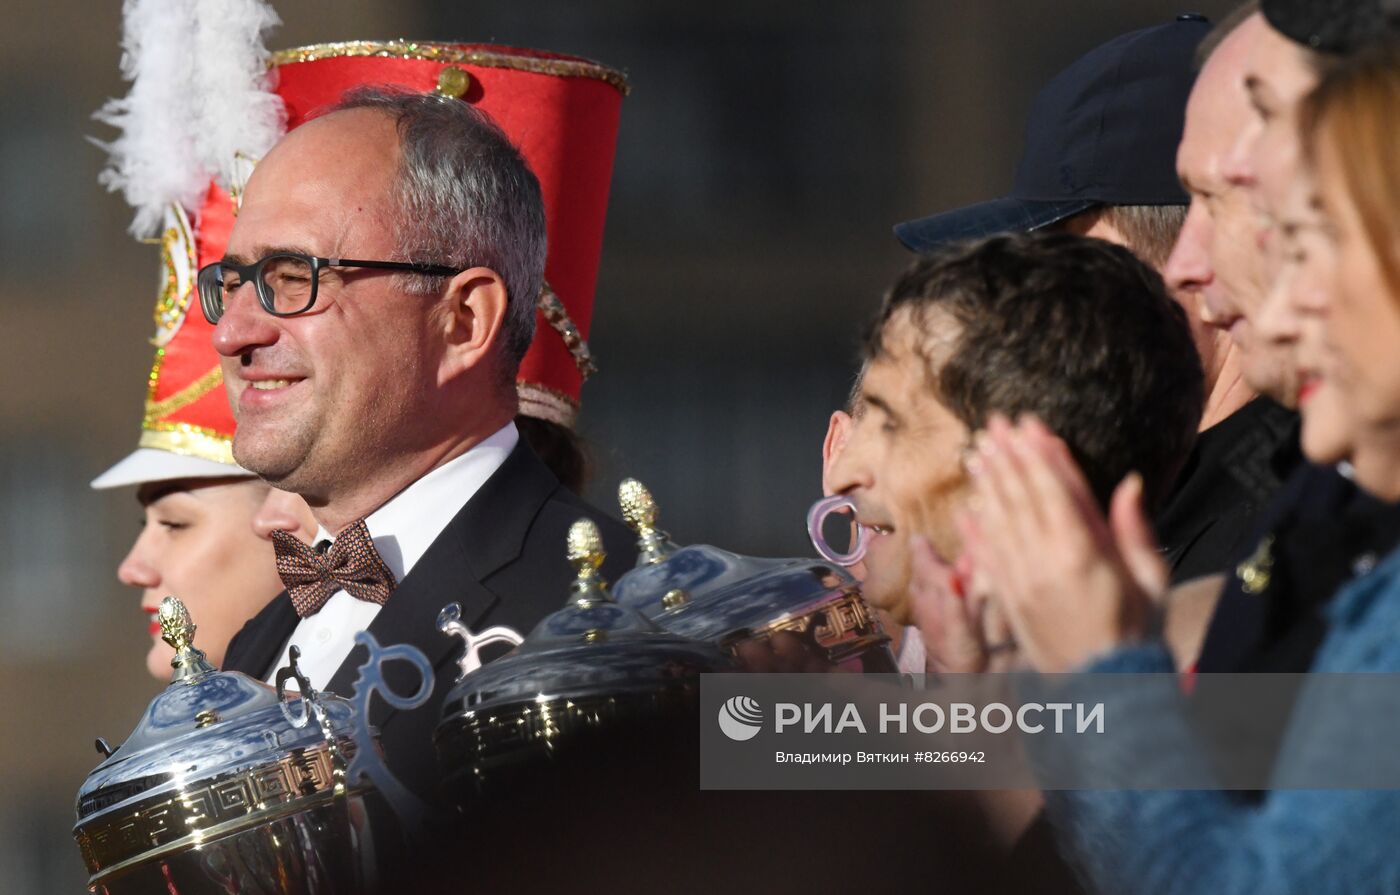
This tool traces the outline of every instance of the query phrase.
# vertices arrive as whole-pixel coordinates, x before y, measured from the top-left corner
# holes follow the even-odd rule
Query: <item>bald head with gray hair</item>
[[[464,101],[382,87],[363,87],[349,92],[331,111],[375,108],[395,121],[400,141],[400,161],[394,188],[398,260],[458,268],[487,267],[499,274],[506,283],[508,300],[500,346],[511,380],[534,336],[537,299],[543,284],[546,247],[545,215],[539,182],[510,138],[486,115]],[[433,294],[445,288],[447,277],[403,273],[404,289],[415,294]]]

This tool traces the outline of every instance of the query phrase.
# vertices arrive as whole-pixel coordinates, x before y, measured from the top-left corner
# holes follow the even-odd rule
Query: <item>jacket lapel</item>
[[[227,671],[239,671],[264,681],[273,671],[272,665],[280,658],[283,649],[299,621],[289,595],[284,591],[275,598],[251,621],[241,630],[235,642],[231,643],[222,668]]]
[[[368,629],[381,646],[399,643],[412,645],[423,652],[436,673],[460,657],[461,640],[442,634],[435,621],[442,608],[453,601],[461,604],[461,621],[476,631],[487,624],[487,617],[501,600],[483,583],[491,574],[517,558],[523,549],[533,520],[560,484],[522,440],[507,459],[457,514],[400,584]],[[327,689],[348,697],[368,652],[357,644],[332,678]],[[399,694],[409,695],[419,687],[407,663],[392,662],[383,667],[385,682]],[[370,721],[381,727],[397,711],[379,699],[371,702]]]

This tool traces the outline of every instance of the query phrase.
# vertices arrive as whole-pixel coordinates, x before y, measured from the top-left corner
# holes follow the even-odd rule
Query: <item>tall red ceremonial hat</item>
[[[174,479],[252,475],[234,462],[231,446],[235,423],[223,385],[219,357],[212,345],[212,327],[204,318],[193,298],[199,246],[210,244],[208,234],[195,232],[183,210],[175,206],[165,212],[165,226],[160,236],[160,282],[154,311],[156,355],[147,378],[147,390],[137,450],[91,482],[98,489]],[[211,229],[222,227],[225,240],[229,226],[210,221]]]
[[[269,83],[280,103],[280,132],[296,127],[338,102],[348,90],[367,85],[435,93],[449,100],[471,103],[489,115],[519,148],[539,180],[546,213],[548,244],[544,288],[539,296],[536,334],[517,375],[521,413],[571,427],[577,415],[582,383],[595,369],[587,346],[621,104],[628,88],[623,74],[582,58],[539,51],[490,45],[363,41],[303,47],[271,54]],[[178,201],[165,206],[160,238],[162,279],[156,310],[156,357],[150,375],[138,451],[92,483],[97,488],[170,478],[247,474],[232,461],[231,446],[234,423],[222,386],[218,357],[212,347],[212,328],[198,311],[193,291],[195,270],[223,256],[235,218],[241,183],[258,159],[242,150],[219,166],[232,173],[227,190],[214,181],[204,191],[192,220]]]

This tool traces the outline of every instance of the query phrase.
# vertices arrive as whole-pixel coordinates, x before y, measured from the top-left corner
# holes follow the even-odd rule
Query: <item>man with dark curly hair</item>
[[[1036,414],[1064,438],[1103,502],[1129,472],[1141,474],[1148,504],[1161,502],[1193,444],[1203,404],[1202,372],[1183,310],[1169,296],[1159,275],[1126,249],[1100,240],[1060,233],[1004,235],[944,249],[912,266],[894,285],[866,342],[867,365],[862,387],[863,412],[855,418],[844,447],[830,469],[829,486],[854,500],[857,521],[871,529],[864,590],[867,599],[902,625],[909,623],[910,539],[921,533],[947,563],[962,552],[955,518],[969,493],[964,457],[972,438],[992,414]]]

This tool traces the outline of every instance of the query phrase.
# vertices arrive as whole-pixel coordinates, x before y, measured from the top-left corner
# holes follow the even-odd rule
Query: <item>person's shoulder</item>
[[[635,560],[637,536],[621,520],[561,485],[549,498],[542,509],[540,521],[552,530],[566,532],[573,523],[583,518],[591,519],[597,526],[609,556],[625,555]]]
[[[591,519],[598,525],[606,553],[602,574],[607,583],[614,582],[636,565],[636,538],[624,524],[561,486],[541,502],[529,522],[518,552],[481,580],[497,596],[509,597],[512,616],[510,623],[521,630],[528,630],[544,615],[564,605],[576,573],[568,558],[567,539],[570,527],[581,518]]]
[[[1284,532],[1321,518],[1334,518],[1344,510],[1356,492],[1355,486],[1334,467],[1303,462],[1291,472],[1259,514],[1259,527],[1264,534]]]
[[[625,559],[629,569],[636,557],[635,535],[615,516],[588,501],[562,484],[522,438],[494,478],[490,501],[482,500],[483,510],[488,502],[494,505],[503,500],[514,505],[518,512],[531,512],[522,557],[534,562],[545,557],[557,557],[562,564],[566,556],[565,540],[569,527],[582,518],[588,518],[597,524],[609,557],[604,572],[615,570],[618,560]]]
[[[624,524],[608,511],[599,507],[587,499],[571,490],[561,484],[550,496],[549,503],[559,505],[561,511],[574,512],[593,520],[601,526],[606,525],[616,526],[629,531]]]
[[[1315,671],[1377,671],[1400,672],[1400,549],[1395,549],[1369,573],[1353,580],[1342,588],[1328,609],[1329,635],[1323,646]]]

